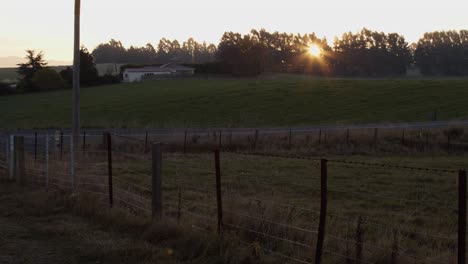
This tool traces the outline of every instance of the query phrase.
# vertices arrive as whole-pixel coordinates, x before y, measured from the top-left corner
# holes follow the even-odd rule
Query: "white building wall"
[[[125,71],[124,74],[123,78],[124,82],[137,82],[142,81],[143,76],[146,74],[148,74],[148,72],[129,72]],[[149,74],[156,75],[169,75],[172,73],[168,72],[152,72]]]

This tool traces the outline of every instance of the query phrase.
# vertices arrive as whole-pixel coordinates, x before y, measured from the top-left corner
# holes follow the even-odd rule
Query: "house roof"
[[[177,71],[180,70],[195,70],[194,68],[181,65],[178,64],[168,63],[163,65],[159,68],[167,68],[172,69]]]

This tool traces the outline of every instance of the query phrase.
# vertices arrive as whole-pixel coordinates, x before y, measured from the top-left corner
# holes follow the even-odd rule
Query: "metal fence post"
[[[5,147],[6,145],[5,152],[5,167],[7,171],[8,174],[9,172],[9,163],[10,165],[9,160],[10,159],[9,152],[9,146],[10,140],[9,142],[9,137],[7,134],[5,137]]]
[[[63,131],[60,131],[60,158],[62,161],[63,151]]]
[[[374,146],[376,147],[377,146],[378,136],[378,128],[374,128]]]
[[[219,235],[223,234],[222,233],[223,227],[223,213],[222,202],[221,181],[220,158],[220,154],[218,149],[216,149],[215,152],[215,161],[216,181],[216,186],[217,206],[217,213],[218,221],[217,230]]]
[[[322,132],[321,128],[319,131],[318,140],[318,144],[320,147],[321,144]]]
[[[47,191],[48,190],[49,184],[49,136],[47,132],[45,139],[45,177],[46,183],[45,181],[46,187]]]
[[[258,137],[259,133],[257,128],[255,131],[254,138],[254,145],[253,147],[255,151],[257,147],[257,145]]]
[[[187,130],[185,130],[184,135],[184,139],[183,152],[185,155],[186,151],[187,137]]]
[[[290,129],[289,132],[288,147],[288,149],[291,149],[292,145],[292,129]]]
[[[25,184],[25,165],[24,144],[24,137],[22,136],[15,136],[15,171],[16,181],[23,185]]]
[[[148,131],[146,131],[145,134],[145,140],[144,153],[147,153],[148,147],[147,148],[148,142]]]
[[[458,193],[458,199],[459,197],[458,206],[458,260],[458,264],[464,264],[466,263],[465,259],[466,255],[466,215],[467,211],[466,192],[466,186],[467,182],[466,175],[466,170],[459,170],[458,188],[459,186]]]
[[[37,132],[35,132],[34,143],[34,162],[38,161],[37,160]]]
[[[75,191],[75,160],[74,141],[73,134],[70,134],[70,170],[71,182],[72,192]]]
[[[85,152],[86,148],[86,131],[83,131],[83,152]]]
[[[218,148],[221,148],[222,144],[222,130],[220,130],[219,133],[219,137]]]
[[[10,135],[10,140],[9,149],[10,147],[9,154],[9,179],[10,181],[14,179],[15,173],[15,162],[16,164],[15,158],[16,160],[15,153],[15,137],[14,135]]]
[[[106,134],[107,138],[107,144],[108,164],[108,178],[109,198],[109,203],[111,209],[113,206],[113,191],[112,172],[112,143],[111,134],[109,133]]]
[[[153,219],[158,218],[158,219],[162,217],[162,187],[161,189],[162,181],[162,162],[161,143],[156,143],[152,145],[152,215]]]
[[[326,220],[327,212],[327,160],[322,158],[321,163],[321,196],[320,203],[321,201],[320,212],[318,234],[316,248],[315,260],[315,264],[321,264],[321,259],[324,239],[325,237]]]
[[[356,235],[356,248],[355,257],[357,262],[359,263],[362,261],[363,249],[363,238],[362,221],[362,217],[359,217],[357,222]]]
[[[346,132],[346,144],[349,145],[350,134],[349,127]]]

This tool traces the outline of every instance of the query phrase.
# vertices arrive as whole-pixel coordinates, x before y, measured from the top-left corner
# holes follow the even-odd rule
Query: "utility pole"
[[[79,145],[80,125],[80,102],[79,98],[80,94],[80,14],[81,0],[75,0],[74,31],[74,46],[73,69],[73,92],[72,123],[72,132],[70,148],[70,173],[72,185],[72,190],[75,191],[75,156],[74,147]]]
[[[80,129],[80,99],[79,101],[80,93],[80,12],[81,0],[75,0],[75,10],[74,33],[74,47],[73,70],[73,112],[72,116],[73,118],[72,129],[74,145],[78,146],[79,135]]]

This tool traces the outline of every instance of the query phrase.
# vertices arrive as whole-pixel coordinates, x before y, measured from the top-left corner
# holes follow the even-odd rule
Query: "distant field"
[[[17,69],[15,68],[0,68],[0,81],[4,81],[6,80],[11,81],[15,81],[18,77],[18,76],[16,72]]]
[[[166,80],[132,84],[123,84],[82,89],[81,107],[82,111],[82,126],[90,127],[234,127],[301,126],[299,125],[426,121],[431,120],[436,110],[438,120],[458,119],[468,117],[468,80],[352,80],[297,78],[280,78],[276,79],[202,79]],[[71,123],[71,90],[0,97],[0,126],[12,128],[55,127],[69,127]]]

